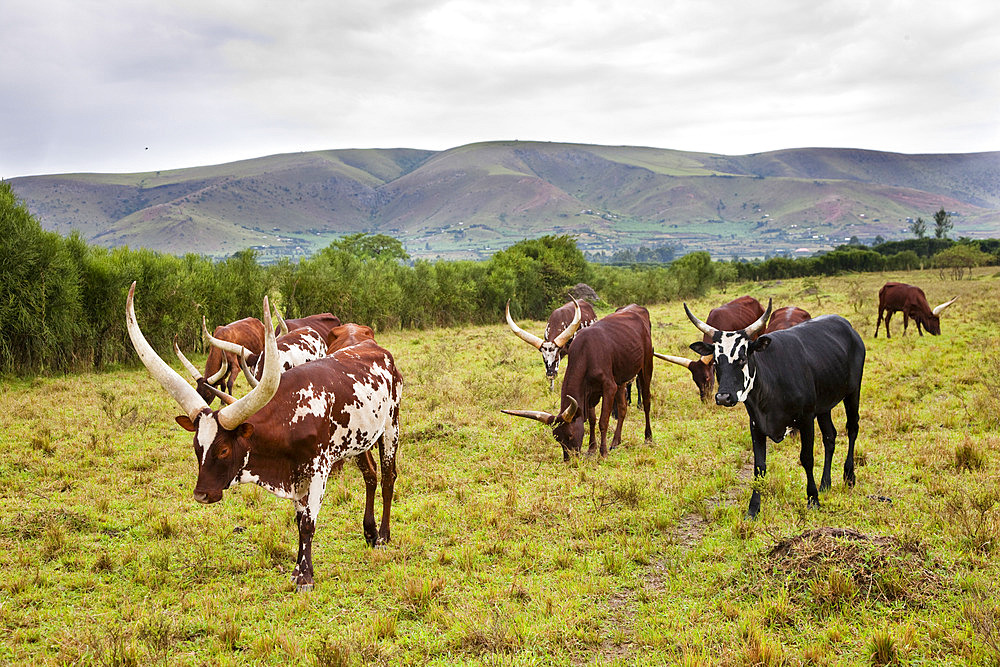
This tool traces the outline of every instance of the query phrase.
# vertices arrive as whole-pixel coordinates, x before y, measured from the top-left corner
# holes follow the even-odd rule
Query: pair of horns
[[[506,414],[533,419],[541,422],[547,425],[551,425],[563,422],[571,422],[575,416],[578,409],[578,402],[571,396],[567,395],[568,405],[560,414],[556,415],[542,411],[516,410],[500,410]]]
[[[694,360],[678,356],[662,354],[654,351],[654,356],[663,360],[689,368],[693,364],[700,362],[706,365],[710,364],[714,360],[714,355],[702,355],[699,360]]]
[[[762,331],[772,311],[772,300],[769,299],[768,306],[762,315],[753,323],[743,329],[743,333],[750,338]],[[690,321],[701,331],[708,336],[713,337],[720,331],[704,322],[699,319],[691,312],[686,303],[684,303],[684,309]]]
[[[575,334],[579,327],[582,314],[578,301],[571,295],[575,308],[574,320],[551,342],[559,348],[564,347]],[[509,311],[509,306],[510,300],[508,299],[506,306],[506,320],[509,326],[516,335],[526,342],[538,349],[544,344],[544,340],[520,328],[513,320]]]
[[[932,311],[932,315],[939,316],[941,312],[951,305],[957,300],[958,296],[957,296],[950,300],[935,307]]]
[[[181,363],[199,386],[203,383],[206,388],[213,394],[225,403],[230,404],[234,403],[236,398],[227,393],[222,391],[214,386],[225,375],[228,370],[228,361],[227,356],[223,355],[222,363],[219,371],[206,379],[202,374],[186,357],[180,349],[177,340],[177,336],[175,333],[173,344],[175,354]]]
[[[186,415],[193,420],[205,410],[209,409],[207,404],[191,385],[158,356],[141,332],[136,319],[134,308],[134,295],[136,283],[132,282],[129,290],[126,303],[126,320],[128,333],[138,356],[152,376],[178,403]],[[263,300],[266,358],[262,377],[257,386],[244,396],[221,408],[217,414],[218,423],[225,429],[232,430],[251,417],[268,403],[277,391],[281,375],[281,370],[267,296]]]

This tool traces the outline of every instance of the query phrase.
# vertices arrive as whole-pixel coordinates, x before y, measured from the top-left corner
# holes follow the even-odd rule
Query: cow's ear
[[[175,419],[178,424],[183,428],[191,432],[195,432],[196,428],[192,420],[186,415],[178,415]]]
[[[702,356],[708,356],[714,354],[714,346],[707,344],[702,341],[697,341],[689,346],[691,350]]]
[[[250,438],[254,432],[254,428],[252,424],[244,422],[237,427],[236,431],[238,436],[245,439]]]
[[[762,335],[755,340],[750,343],[749,348],[749,352],[754,352],[766,349],[771,342],[771,338],[766,335]]]

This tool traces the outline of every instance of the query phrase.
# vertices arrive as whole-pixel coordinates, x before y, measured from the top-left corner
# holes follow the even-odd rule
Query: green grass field
[[[16,664],[204,664],[761,665],[838,664],[993,665],[1000,661],[1000,483],[1000,278],[992,268],[962,282],[943,281],[933,272],[878,274],[742,285],[689,303],[697,315],[742,293],[849,318],[868,346],[855,489],[840,482],[846,441],[842,407],[833,414],[840,435],[831,491],[820,495],[821,509],[808,511],[796,436],[770,446],[760,520],[743,520],[751,485],[749,437],[745,409],[702,405],[686,370],[658,361],[653,378],[653,446],[643,445],[641,410],[626,417],[623,445],[604,460],[583,457],[566,462],[546,426],[501,414],[500,408],[555,409],[538,354],[498,323],[488,327],[378,333],[379,342],[393,352],[405,381],[400,459],[390,547],[374,551],[365,546],[361,528],[364,487],[355,464],[330,481],[314,544],[317,589],[297,595],[289,580],[297,543],[292,505],[256,487],[240,486],[215,505],[201,506],[191,498],[197,472],[190,434],[174,424],[177,406],[141,369],[2,382],[0,403],[0,662]],[[878,289],[888,279],[922,284],[932,304],[961,295],[943,317],[941,337],[901,335],[901,314],[895,317],[892,340],[873,339]],[[685,346],[700,337],[677,302],[650,307],[657,351],[693,356]],[[539,333],[543,323],[520,322]]]

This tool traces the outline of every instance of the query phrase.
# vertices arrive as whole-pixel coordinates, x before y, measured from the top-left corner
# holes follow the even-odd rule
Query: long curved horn
[[[273,307],[274,314],[274,318],[277,320],[281,335],[285,335],[289,333],[288,327],[278,309],[276,303]]]
[[[192,364],[180,350],[177,340],[177,335],[175,335],[173,344],[175,353],[182,364],[188,371],[199,386],[199,390],[202,383],[212,393],[226,404],[230,404],[238,400],[229,394],[218,389],[214,385],[225,373],[228,369],[228,361],[224,355],[221,370],[209,379],[204,378],[200,371]]]
[[[572,396],[568,395],[566,397],[569,403],[564,411],[557,417],[557,421],[568,422],[572,421],[578,409],[578,403]]]
[[[717,329],[705,323],[692,314],[686,303],[684,303],[684,309],[689,319],[700,331],[709,336],[714,336],[718,331]]]
[[[749,337],[753,337],[761,331],[763,330],[772,311],[772,299],[769,298],[769,302],[767,308],[760,318],[759,318],[753,323],[744,329],[744,333]]]
[[[202,326],[204,335],[209,344],[222,350],[240,356],[249,356],[253,352],[243,346],[233,342],[216,338],[209,333],[206,324],[205,317],[203,316]]]
[[[232,430],[252,416],[269,402],[277,391],[280,382],[281,372],[281,365],[278,354],[274,329],[271,319],[269,301],[265,295],[263,302],[263,311],[265,335],[265,361],[262,376],[257,385],[247,394],[234,403],[221,409],[217,414],[219,425],[228,430]]]
[[[553,423],[557,417],[547,412],[540,411],[520,410],[508,410],[504,409],[500,412],[511,415],[533,419],[548,425]]]
[[[682,357],[662,354],[654,351],[654,356],[663,360],[688,368],[695,361]]]
[[[146,340],[139,327],[136,318],[134,308],[134,294],[136,283],[132,282],[128,293],[126,305],[126,319],[128,333],[134,348],[142,362],[153,377],[179,404],[187,416],[194,420],[201,411],[207,408],[207,404],[190,384],[160,358]]]
[[[958,296],[946,302],[939,305],[932,310],[932,315],[939,316],[942,311],[951,305],[957,300]]]
[[[559,348],[564,347],[575,334],[579,328],[582,313],[578,302],[575,297],[571,297],[575,306],[575,313],[573,321],[552,341]]]
[[[222,379],[229,370],[228,357],[223,355],[220,369],[214,374],[208,378],[206,378],[206,382],[210,385],[214,385]]]
[[[250,387],[254,388],[258,385],[258,381],[248,367],[244,356],[238,356],[239,364]]]
[[[544,341],[540,338],[521,329],[513,320],[509,312],[509,299],[506,306],[506,319],[509,326],[516,335],[526,342],[530,344],[537,349],[540,348]]]
[[[186,357],[180,350],[177,340],[177,335],[175,334],[173,342],[173,345],[175,353],[182,365],[188,372],[194,381],[196,381],[203,379],[203,375]]]

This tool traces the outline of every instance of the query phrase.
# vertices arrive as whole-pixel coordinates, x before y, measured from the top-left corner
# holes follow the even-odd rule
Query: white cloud
[[[475,141],[512,138],[655,146],[736,154],[800,146],[849,146],[906,152],[965,152],[1000,149],[1000,47],[994,33],[1000,22],[1000,4],[985,0],[959,3],[850,0],[816,5],[789,0],[611,3],[591,1],[486,3],[476,0],[293,2],[186,0],[158,5],[117,1],[44,0],[8,8],[0,25],[3,97],[0,101],[0,177],[75,170],[126,171],[190,166],[288,151],[349,147],[402,146],[440,149]]]

